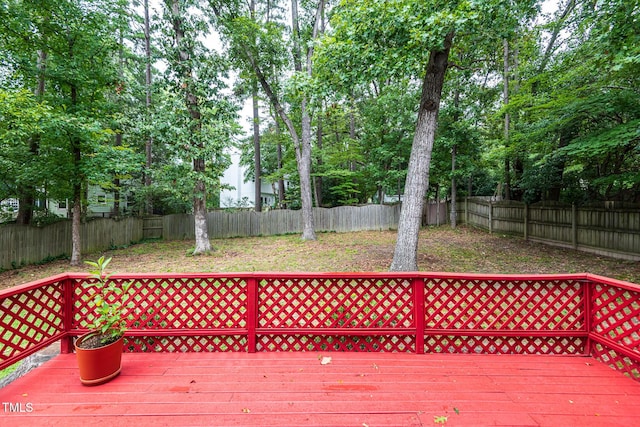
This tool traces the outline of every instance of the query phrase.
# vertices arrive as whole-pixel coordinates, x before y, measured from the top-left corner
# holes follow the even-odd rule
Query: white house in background
[[[222,189],[220,195],[220,208],[245,207],[253,207],[255,199],[255,181],[245,182],[244,178],[247,168],[240,165],[240,153],[235,148],[230,152],[231,164],[224,173],[220,180],[222,185],[227,185],[234,188],[230,190]],[[261,197],[263,208],[274,206],[277,199],[273,191],[271,184],[262,180],[261,187]]]
[[[90,186],[88,194],[89,202],[87,209],[87,215],[90,217],[103,217],[107,218],[113,216],[114,197],[114,193],[105,190],[98,186]],[[60,217],[67,218],[71,218],[71,207],[69,199],[60,201],[51,199],[38,199],[35,204],[40,208],[44,208],[44,203],[46,203],[46,210],[50,213]],[[7,199],[0,202],[0,217],[7,219],[15,219],[18,211],[19,203],[18,199]],[[125,212],[128,208],[127,194],[121,193],[120,198],[120,210]]]
[[[108,218],[113,216],[114,196],[112,192],[106,191],[99,186],[89,186],[88,197],[89,203],[87,209],[87,216],[92,217],[103,217]],[[52,213],[59,216],[67,218],[71,218],[71,206],[69,200],[58,201],[49,199],[47,201],[47,209]],[[120,212],[128,211],[128,202],[126,192],[120,193]]]
[[[232,163],[221,178],[221,183],[234,188],[227,190],[222,190],[220,196],[220,208],[254,207],[255,186],[254,181],[244,182],[246,168],[240,165],[240,153],[235,150],[230,153]],[[87,211],[89,217],[103,217],[107,218],[113,216],[114,194],[97,186],[90,186],[88,194],[89,204]],[[69,200],[58,201],[51,199],[46,199],[47,209],[50,213],[66,218],[71,218],[71,205]],[[274,206],[277,198],[270,183],[262,181],[261,195],[263,208]],[[18,208],[18,199],[8,199],[0,202],[0,214],[7,216],[11,215],[15,218]],[[125,190],[120,194],[120,210],[126,212],[129,208]]]
[[[19,205],[19,201],[16,199],[6,199],[1,201],[0,202],[0,222],[7,220],[15,219],[17,215]]]

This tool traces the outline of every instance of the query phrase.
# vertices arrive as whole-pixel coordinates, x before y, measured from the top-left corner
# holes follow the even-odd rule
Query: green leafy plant
[[[96,318],[92,326],[101,336],[101,343],[104,344],[115,341],[121,337],[127,329],[126,320],[124,313],[125,306],[124,302],[133,281],[128,282],[120,285],[117,281],[111,280],[111,274],[107,274],[106,269],[112,258],[106,258],[103,256],[96,261],[85,261],[86,264],[92,267],[90,278],[97,280],[97,290],[93,298],[93,303],[96,309]]]

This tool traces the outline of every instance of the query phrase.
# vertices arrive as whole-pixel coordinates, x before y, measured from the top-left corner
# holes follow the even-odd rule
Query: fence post
[[[247,281],[247,351],[250,353],[255,353],[257,346],[257,338],[256,333],[258,313],[258,279],[255,277],[250,277]]]
[[[467,197],[465,197],[465,225],[469,226],[469,198]]]
[[[72,328],[73,320],[73,311],[75,302],[74,299],[75,294],[74,289],[74,281],[70,278],[67,277],[62,283],[63,301],[63,315],[64,335],[60,342],[60,352],[63,354],[73,353],[73,337],[68,334]]]
[[[577,208],[574,202],[572,205],[572,241],[573,249],[576,250],[578,249],[577,228]]]
[[[416,354],[424,354],[424,341],[425,319],[425,283],[423,278],[414,277],[412,280],[414,306],[415,332]]]
[[[524,240],[528,240],[529,234],[528,230],[529,226],[529,205],[525,203],[524,208],[524,225],[523,223],[524,231],[523,236]]]
[[[489,225],[489,233],[492,234],[493,232],[493,202],[491,201],[489,201],[489,219],[488,217]]]

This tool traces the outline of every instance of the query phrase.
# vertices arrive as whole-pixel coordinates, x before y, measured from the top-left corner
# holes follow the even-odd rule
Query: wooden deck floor
[[[457,425],[562,426],[640,426],[640,384],[590,358],[549,356],[438,355],[291,352],[248,354],[244,353],[124,354],[122,374],[110,383],[95,387],[82,386],[79,381],[74,355],[60,355],[0,390],[0,426],[78,425],[175,426],[195,425],[206,426],[410,426]],[[322,356],[331,357],[330,363],[322,364]]]

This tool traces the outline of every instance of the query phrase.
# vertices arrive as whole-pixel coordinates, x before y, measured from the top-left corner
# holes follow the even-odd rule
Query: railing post
[[[63,319],[64,335],[60,343],[60,352],[64,354],[73,353],[73,337],[69,333],[72,328],[73,320],[73,314],[75,301],[74,300],[75,293],[74,290],[74,280],[70,278],[66,278],[63,282],[62,286],[63,298]]]
[[[414,277],[412,281],[414,307],[415,335],[416,354],[424,354],[424,341],[425,319],[425,291],[424,293],[425,283],[423,278]]]
[[[584,318],[585,328],[587,335],[585,345],[585,356],[591,356],[593,343],[591,338],[592,326],[593,313],[592,312],[593,308],[592,299],[594,282],[588,278],[583,284],[584,314]]]
[[[247,341],[247,351],[250,353],[256,353],[257,343],[256,330],[258,322],[257,320],[258,316],[258,279],[255,277],[250,277],[247,282],[247,328],[248,332]]]

